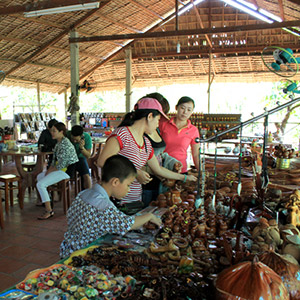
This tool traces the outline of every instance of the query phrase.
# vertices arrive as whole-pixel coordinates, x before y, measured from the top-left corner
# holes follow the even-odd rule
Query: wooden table
[[[0,158],[4,157],[11,156],[13,157],[15,162],[16,168],[21,178],[21,195],[19,195],[20,199],[20,207],[23,208],[23,204],[24,196],[26,188],[31,188],[35,187],[37,175],[43,171],[44,164],[46,155],[52,154],[52,152],[39,152],[41,151],[35,152],[30,152],[12,151],[10,150],[6,152],[0,152]],[[34,156],[32,155],[37,156],[36,164],[31,171],[25,171],[22,166],[22,158],[26,156]]]

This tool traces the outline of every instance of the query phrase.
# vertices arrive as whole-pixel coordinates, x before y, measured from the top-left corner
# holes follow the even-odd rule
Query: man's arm
[[[135,218],[134,224],[132,225],[131,230],[137,229],[144,225],[145,224],[150,221],[151,222],[157,225],[157,226],[161,226],[162,224],[162,223],[161,219],[160,219],[153,214],[152,213],[148,213],[143,215],[137,216]]]
[[[91,154],[91,149],[87,150],[89,149],[87,149],[83,146],[81,146],[81,143],[79,147],[81,153],[86,157],[86,159],[90,158]]]
[[[87,138],[85,135],[85,138],[80,140],[79,147],[80,151],[84,156],[87,159],[91,157],[92,145],[92,140],[90,136],[88,134]]]

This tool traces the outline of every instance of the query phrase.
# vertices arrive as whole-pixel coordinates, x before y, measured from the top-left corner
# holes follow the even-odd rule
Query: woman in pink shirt
[[[182,168],[183,173],[187,172],[187,151],[189,146],[191,146],[192,155],[194,164],[198,170],[199,164],[199,144],[195,143],[195,138],[199,137],[199,133],[198,128],[191,124],[189,119],[193,112],[195,106],[194,101],[192,98],[185,96],[180,98],[175,108],[176,108],[177,112],[176,116],[168,120],[161,118],[159,126],[160,133],[166,144],[166,148],[165,151],[171,156],[175,158],[182,163],[183,167]]]

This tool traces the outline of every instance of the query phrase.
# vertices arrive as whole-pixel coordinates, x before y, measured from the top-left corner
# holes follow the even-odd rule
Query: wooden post
[[[207,89],[208,97],[208,115],[210,112],[210,95],[211,79],[211,54],[212,56],[211,52],[211,48],[210,47],[209,56],[209,65],[208,80],[208,91]]]
[[[70,44],[70,48],[71,70],[71,97],[70,101],[72,102],[72,100],[75,107],[77,105],[79,108],[79,47],[78,43],[73,43],[75,44]],[[74,109],[76,110],[71,111],[71,126],[78,125],[79,123],[79,110]],[[77,32],[74,29],[70,31],[70,37],[73,38],[77,38],[78,36]]]
[[[65,118],[65,122],[67,129],[68,127],[67,112],[68,105],[67,90],[66,88],[64,91],[64,104]]]
[[[41,83],[37,82],[37,94],[38,108],[38,112],[41,112],[41,108],[40,101],[41,100],[40,97],[40,84]]]
[[[126,89],[125,93],[126,97],[126,112],[129,112],[131,108],[131,99],[132,89],[131,91],[132,85],[132,52],[131,47],[127,47],[129,48],[125,49],[126,70]]]

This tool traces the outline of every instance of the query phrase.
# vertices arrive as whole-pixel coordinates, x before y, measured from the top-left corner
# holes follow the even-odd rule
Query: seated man
[[[159,226],[162,224],[161,220],[152,213],[148,213],[137,216],[129,216],[119,211],[111,201],[110,196],[119,199],[123,198],[128,193],[130,184],[136,179],[137,172],[135,167],[129,159],[120,155],[114,155],[107,159],[102,169],[102,184],[96,184],[91,188],[80,192],[69,208],[67,215],[68,227],[67,231],[64,235],[64,239],[60,247],[60,254],[61,258],[65,258],[75,251],[86,247],[95,240],[107,234],[118,234],[123,235],[130,230],[136,229],[142,226],[149,221]]]
[[[75,170],[79,172],[80,176],[82,176],[83,180],[83,189],[86,189],[91,188],[91,181],[87,159],[91,156],[92,142],[91,136],[88,133],[84,132],[82,127],[78,125],[74,125],[71,130],[72,131],[68,131],[67,136],[73,144],[75,148],[79,161],[76,163]]]

